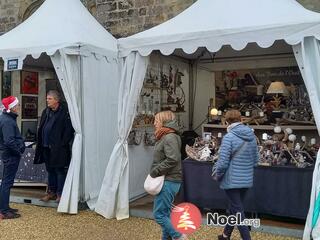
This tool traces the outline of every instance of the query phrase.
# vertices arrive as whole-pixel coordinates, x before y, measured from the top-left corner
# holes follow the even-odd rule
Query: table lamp
[[[218,114],[218,110],[215,108],[211,108],[210,111],[210,115],[213,116],[217,116]]]
[[[214,107],[209,107],[209,112],[208,110],[209,117],[209,121],[207,122],[214,124],[216,124],[220,122],[218,115],[218,109],[217,109]]]
[[[267,91],[267,94],[276,94],[273,97],[274,100],[271,102],[274,104],[275,110],[279,110],[280,108],[281,100],[281,96],[279,96],[279,94],[286,95],[288,95],[288,91],[285,85],[282,81],[276,81],[271,83]]]

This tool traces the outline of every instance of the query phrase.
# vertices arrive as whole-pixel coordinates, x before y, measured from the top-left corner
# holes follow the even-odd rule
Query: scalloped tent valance
[[[256,42],[260,47],[266,48],[269,47],[277,40],[285,40],[289,45],[294,45],[302,41],[303,37],[313,36],[320,40],[320,14],[306,9],[295,0],[199,0],[179,15],[164,23],[145,31],[126,38],[119,39],[119,48],[121,56],[126,56],[133,51],[137,51],[143,56],[147,56],[154,50],[160,50],[163,55],[170,55],[176,49],[181,48],[184,52],[189,54],[193,53],[200,47],[205,47],[211,52],[216,52],[224,45],[230,45],[236,50],[244,49],[248,43]]]

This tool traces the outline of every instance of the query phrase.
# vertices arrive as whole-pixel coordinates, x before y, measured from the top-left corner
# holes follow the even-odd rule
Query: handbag
[[[217,161],[213,164],[212,171],[212,175],[211,173],[212,178],[216,181],[221,181],[224,175],[225,174],[222,174],[218,175],[217,170],[217,162],[219,161]],[[248,142],[244,141],[243,142],[241,145],[234,153],[231,157],[231,160],[230,161],[238,155],[244,147],[245,146],[246,146]]]
[[[144,187],[145,191],[152,195],[156,195],[159,194],[163,186],[164,182],[164,176],[165,175],[154,178],[150,176],[150,174],[149,173],[146,179],[145,178]]]

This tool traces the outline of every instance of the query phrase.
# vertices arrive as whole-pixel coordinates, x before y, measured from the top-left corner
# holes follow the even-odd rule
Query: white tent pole
[[[79,181],[80,187],[79,199],[81,203],[85,201],[85,182],[84,165],[85,167],[84,159],[85,155],[84,152],[85,136],[85,132],[83,129],[82,136],[81,155],[80,177],[80,183]],[[83,76],[83,57],[81,54],[81,47],[79,44],[79,62],[80,66],[79,70],[80,82],[80,92],[81,94],[80,99],[81,99],[80,103],[81,107],[80,106],[81,124],[81,128],[84,129],[83,127],[84,119],[84,99]]]
[[[194,61],[190,61],[189,64],[189,129],[187,130],[191,130],[193,129],[194,111]]]

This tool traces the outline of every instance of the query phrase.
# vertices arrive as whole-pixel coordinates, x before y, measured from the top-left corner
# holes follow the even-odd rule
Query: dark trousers
[[[45,166],[48,173],[48,192],[51,193],[61,196],[63,189],[67,173],[67,169],[65,168],[58,168]]]
[[[8,212],[9,211],[9,207],[10,191],[14,183],[14,181],[16,174],[18,170],[20,159],[19,157],[14,157],[9,159],[3,160],[3,175],[0,190],[0,212],[4,214]]]
[[[68,169],[67,167],[53,167],[48,164],[48,159],[50,159],[50,149],[48,148],[43,148],[43,152],[42,152],[45,163],[46,169],[48,173],[48,193],[56,194],[60,196],[61,196],[63,189]]]
[[[225,190],[227,197],[229,205],[228,214],[230,215],[234,215],[234,217],[237,213],[241,213],[241,218],[242,222],[245,217],[243,203],[245,195],[248,189],[247,188],[243,188],[241,189],[231,189]],[[242,239],[245,240],[251,240],[250,234],[248,226],[237,226],[240,233]],[[224,229],[224,234],[230,237],[231,237],[232,231],[233,233],[234,226],[228,225],[226,225]]]

